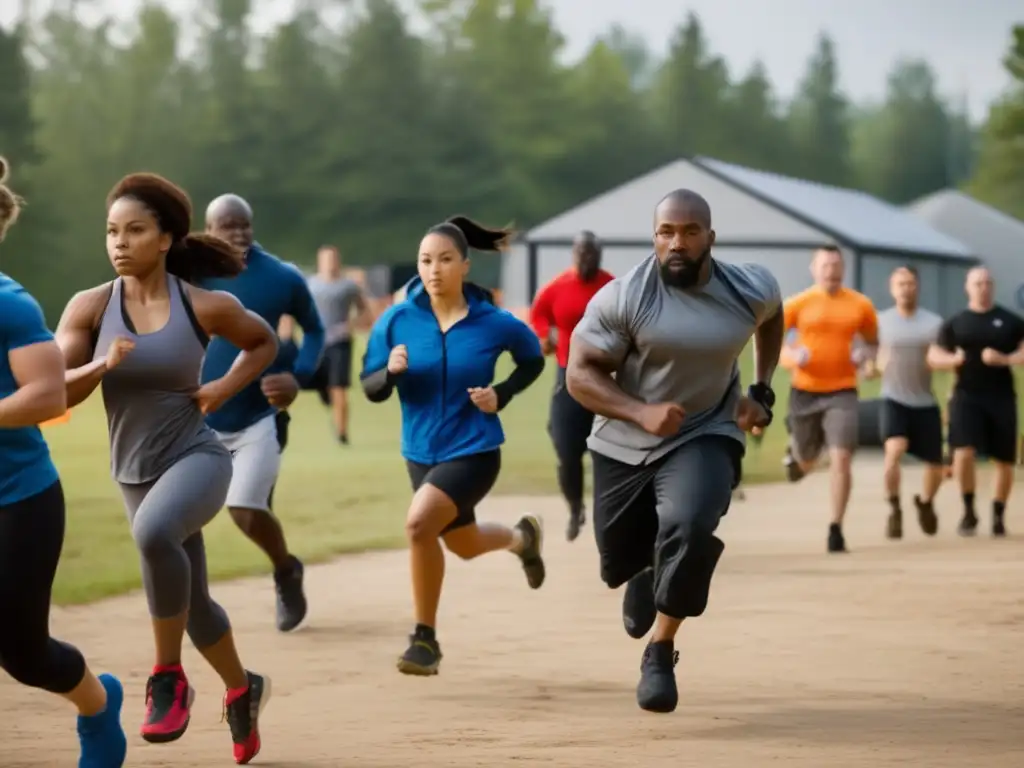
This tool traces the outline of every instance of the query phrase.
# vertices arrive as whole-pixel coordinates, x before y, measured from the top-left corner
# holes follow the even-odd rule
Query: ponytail
[[[244,267],[243,254],[223,239],[204,233],[191,233],[173,244],[166,257],[166,271],[191,284],[210,278],[233,277],[241,273]]]
[[[455,244],[464,258],[468,256],[468,252],[470,248],[481,251],[500,252],[506,249],[515,233],[512,228],[493,229],[485,227],[467,217],[459,215],[450,218],[445,222],[431,227],[429,232],[442,234],[450,238]]]

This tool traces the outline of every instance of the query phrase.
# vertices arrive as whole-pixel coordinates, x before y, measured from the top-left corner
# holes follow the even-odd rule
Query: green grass
[[[332,437],[327,413],[314,393],[303,393],[293,408],[290,439],[274,500],[292,549],[309,561],[322,560],[338,553],[397,547],[404,545],[403,520],[411,492],[399,450],[399,414],[396,400],[376,405],[366,402],[356,386],[352,391],[352,446],[341,448]],[[58,604],[82,603],[139,587],[138,557],[131,540],[120,496],[109,472],[106,426],[100,398],[96,396],[75,410],[70,423],[45,430],[63,481],[68,502],[67,536],[53,596]],[[503,450],[503,468],[495,494],[544,495],[557,493],[554,472],[554,456],[545,427],[554,372],[550,363],[541,379],[502,413],[508,441]],[[205,531],[212,577],[223,578],[267,571],[263,555],[233,525],[228,514],[221,514]],[[749,448],[745,469],[746,484],[782,480],[780,461],[786,436],[781,422],[783,407],[761,445]],[[781,373],[776,383],[780,405],[785,403],[789,381]],[[749,382],[750,354],[744,356],[744,382]],[[876,382],[864,387],[866,397],[877,393]],[[499,377],[506,375],[510,363],[503,359]],[[943,393],[949,388],[945,376],[938,382]]]

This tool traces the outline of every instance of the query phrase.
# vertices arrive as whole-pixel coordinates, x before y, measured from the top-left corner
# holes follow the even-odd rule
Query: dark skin
[[[685,410],[678,403],[647,403],[624,392],[613,377],[623,361],[584,342],[574,341],[570,349],[566,380],[570,394],[587,409],[609,418],[632,423],[649,433],[666,438],[677,434],[685,417]],[[654,226],[654,248],[667,284],[671,285],[673,276],[692,268],[714,245],[715,233],[711,226],[710,208],[705,200],[695,193],[683,191],[666,196],[656,208]],[[780,312],[760,325],[755,332],[755,368],[758,382],[771,382],[782,346],[782,313]],[[767,423],[767,414],[762,406],[745,397],[740,402],[737,413],[737,423],[746,432]],[[705,257],[698,270],[696,285],[701,287],[711,278],[712,260]]]
[[[210,203],[206,212],[206,232],[222,238],[245,253],[254,241],[253,217],[252,210],[248,203],[237,195],[227,194],[219,197]],[[287,568],[290,563],[290,552],[280,523],[275,516],[262,511],[229,506],[229,511],[238,528],[254,543],[264,551],[276,569]],[[290,372],[264,375],[261,379],[261,390],[271,404],[282,409],[288,408],[295,400],[299,392],[298,382]]]

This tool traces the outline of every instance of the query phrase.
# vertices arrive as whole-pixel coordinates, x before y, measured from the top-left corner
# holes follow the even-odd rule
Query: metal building
[[[907,206],[907,210],[936,229],[966,244],[992,272],[996,286],[996,301],[1007,309],[1024,313],[1024,221],[1019,220],[954,189],[947,189],[922,198]]]
[[[963,283],[967,268],[976,261],[968,247],[905,211],[866,194],[754,170],[703,157],[677,160],[594,198],[528,231],[502,260],[503,303],[511,308],[528,304],[538,288],[570,265],[571,240],[580,229],[591,229],[604,241],[604,265],[613,274],[622,275],[652,251],[653,209],[665,194],[679,187],[696,190],[710,202],[717,239],[715,257],[728,262],[758,262],[770,268],[779,281],[785,297],[810,286],[809,260],[814,249],[832,242],[847,254],[847,284],[867,294],[879,307],[889,306],[888,277],[899,264],[913,264],[920,273],[922,305],[946,316],[963,307]]]

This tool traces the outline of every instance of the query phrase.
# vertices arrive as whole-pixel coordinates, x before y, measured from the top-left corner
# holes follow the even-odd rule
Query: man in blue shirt
[[[283,314],[296,318],[303,331],[303,343],[291,365],[279,357],[263,376],[206,418],[233,456],[233,475],[227,499],[228,509],[239,528],[267,554],[274,566],[277,597],[277,629],[290,632],[304,620],[308,608],[303,588],[303,565],[289,552],[280,522],[272,513],[272,497],[287,439],[288,408],[298,394],[300,386],[312,378],[318,366],[324,343],[324,329],[304,276],[297,268],[264,251],[253,239],[253,216],[249,203],[235,195],[222,195],[211,202],[206,211],[206,229],[245,252],[246,269],[236,278],[204,280],[202,288],[230,292],[248,309],[276,329]],[[233,364],[240,350],[222,338],[214,337],[209,344],[202,372],[202,383],[222,377]]]

